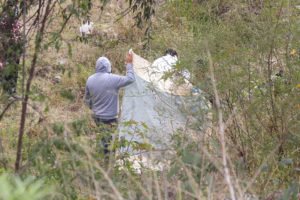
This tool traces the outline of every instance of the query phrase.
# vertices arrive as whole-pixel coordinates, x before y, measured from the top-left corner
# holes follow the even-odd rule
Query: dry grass
[[[45,119],[39,122],[40,116],[34,109],[30,108],[27,123],[25,144],[29,149],[32,145],[30,141],[39,141],[45,139],[60,138],[68,143],[80,146],[85,151],[85,156],[81,156],[76,150],[66,153],[57,148],[53,148],[58,158],[53,170],[60,168],[63,176],[70,170],[64,168],[65,161],[70,157],[83,163],[80,167],[73,163],[71,172],[78,196],[86,199],[221,199],[229,198],[230,190],[236,193],[231,195],[231,199],[257,199],[253,197],[246,198],[245,193],[255,193],[263,187],[256,183],[265,163],[257,164],[259,168],[244,176],[245,171],[239,172],[234,165],[236,160],[240,159],[237,147],[239,143],[233,143],[229,138],[223,137],[236,122],[242,130],[242,137],[246,137],[247,124],[243,118],[244,113],[238,110],[232,112],[232,114],[224,124],[221,118],[219,123],[225,125],[221,130],[215,123],[210,128],[204,140],[196,133],[186,141],[187,144],[196,143],[203,160],[200,166],[201,177],[194,177],[195,171],[199,169],[191,164],[183,163],[180,154],[185,149],[172,149],[170,154],[159,153],[162,157],[167,158],[167,163],[173,164],[164,166],[159,170],[149,170],[149,167],[143,167],[141,173],[133,173],[112,155],[108,167],[105,161],[94,157],[94,143],[96,136],[95,125],[91,117],[91,111],[84,103],[83,97],[86,81],[89,75],[93,74],[97,58],[103,55],[111,60],[114,73],[124,74],[124,57],[129,48],[133,48],[137,53],[152,60],[158,57],[168,48],[178,49],[179,57],[188,57],[193,50],[189,50],[194,46],[192,39],[193,35],[188,28],[189,23],[187,18],[177,18],[177,12],[159,10],[158,16],[153,22],[153,39],[147,52],[142,49],[143,37],[142,31],[132,27],[133,23],[131,14],[114,23],[118,17],[117,13],[126,8],[123,2],[115,0],[107,4],[103,13],[99,12],[100,4],[96,3],[91,11],[91,21],[95,22],[95,31],[88,43],[82,43],[77,40],[81,20],[72,19],[62,35],[63,40],[59,52],[51,47],[41,53],[33,85],[33,91],[46,97],[41,101],[35,100],[29,101],[42,112]],[[5,152],[5,156],[8,160],[8,165],[12,170],[15,157],[15,149],[20,117],[20,102],[17,102],[0,122],[0,134]],[[91,135],[81,135],[77,137],[73,137],[74,132],[71,123],[82,119],[88,120],[87,125],[92,128]],[[65,128],[63,136],[58,136],[53,129],[54,123],[62,123]],[[179,172],[171,178],[167,178],[169,170],[175,165],[179,165]],[[223,152],[218,151],[213,141],[218,141],[220,131],[222,135],[221,143]],[[263,162],[274,159],[273,155],[277,148],[268,154]],[[211,163],[217,170],[208,172],[205,171]],[[68,56],[68,43],[72,44],[72,57]],[[265,127],[268,127],[268,119],[263,119],[259,122]],[[61,91],[66,91],[71,95],[70,100],[63,95]],[[261,146],[257,138],[251,140],[257,146]],[[27,58],[31,58],[30,46],[29,44]],[[56,75],[61,77],[60,81],[53,81]],[[188,59],[197,59],[200,55],[192,54],[196,56]],[[101,174],[102,180],[94,176]],[[258,158],[253,155],[251,162]],[[178,152],[178,157],[174,157],[174,152]],[[133,160],[129,160],[132,165],[136,165]],[[266,135],[261,134],[261,141]],[[48,27],[53,30],[57,27]],[[184,142],[181,148],[186,147]],[[227,155],[226,148],[230,151]],[[243,111],[247,113],[247,107]],[[257,149],[249,149],[253,152]],[[69,181],[63,177],[63,181]],[[267,180],[266,185],[271,183]],[[275,173],[275,168],[271,173]],[[55,21],[52,25],[59,22]],[[278,68],[279,64],[274,67]]]

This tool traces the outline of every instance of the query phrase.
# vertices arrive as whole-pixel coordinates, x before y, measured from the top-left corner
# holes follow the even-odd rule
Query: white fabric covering
[[[92,34],[93,30],[93,28],[94,22],[89,22],[89,21],[87,22],[80,27],[80,37],[85,36],[83,35],[88,35]]]
[[[133,54],[133,64],[134,72],[140,77],[146,81],[152,83],[154,87],[155,87],[161,91],[169,94],[176,95],[185,95],[189,94],[192,87],[192,85],[188,82],[189,76],[190,76],[188,71],[187,70],[184,72],[186,79],[184,84],[180,84],[179,86],[174,82],[176,82],[176,78],[172,77],[167,78],[169,79],[164,80],[163,77],[167,72],[171,72],[173,68],[171,67],[175,65],[176,65],[177,60],[176,56],[167,55],[159,58],[154,61],[153,64],[146,60],[136,54]]]
[[[172,135],[180,130],[185,132],[188,128],[187,125],[189,122],[185,109],[192,113],[193,108],[206,110],[205,102],[198,96],[193,97],[191,102],[189,96],[182,96],[185,94],[190,94],[190,84],[183,85],[183,90],[173,90],[171,89],[175,87],[171,79],[165,82],[161,78],[165,71],[172,69],[172,64],[176,63],[177,59],[171,56],[162,57],[158,59],[152,64],[138,55],[133,54],[133,67],[135,74],[136,82],[124,88],[124,92],[121,109],[119,135],[119,139],[125,138],[129,143],[147,143],[152,145],[156,150],[169,148],[170,144],[170,139]],[[131,154],[130,159],[137,163],[142,163],[143,166],[158,170],[162,170],[163,166],[155,168],[147,161],[154,159],[152,158],[163,160],[165,156],[171,152],[163,151],[146,153],[142,150],[135,149],[130,146],[124,147],[120,151]],[[134,154],[141,151],[144,153],[139,153],[141,159],[134,158]],[[197,120],[202,120],[200,115]],[[169,66],[165,65],[165,62],[168,62]],[[164,157],[163,153],[167,153]],[[177,93],[174,96],[174,91]]]

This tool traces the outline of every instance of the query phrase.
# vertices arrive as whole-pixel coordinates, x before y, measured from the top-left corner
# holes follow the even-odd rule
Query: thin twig
[[[248,182],[246,187],[245,187],[243,192],[246,193],[249,188],[255,181],[258,176],[264,168],[265,167],[267,162],[270,158],[279,148],[282,144],[284,140],[281,140],[276,146],[268,155],[263,161],[259,168],[258,169],[255,174],[249,182]]]
[[[32,61],[31,67],[29,71],[29,77],[26,86],[26,90],[24,100],[22,103],[22,108],[20,126],[18,141],[17,152],[16,160],[15,165],[15,171],[18,172],[20,168],[21,157],[23,138],[26,118],[27,108],[29,97],[30,90],[32,81],[34,76],[34,73],[38,56],[39,54],[40,48],[44,34],[46,23],[50,10],[50,6],[52,2],[52,0],[48,0],[44,15],[42,21],[42,25],[37,34],[37,39],[35,47],[34,55]],[[41,0],[39,2],[39,8],[41,11],[41,7],[42,3]],[[40,17],[40,11],[38,17],[39,19]]]
[[[14,100],[10,101],[1,113],[0,116],[0,121],[1,121],[4,115],[9,108],[13,103],[17,101],[17,99],[12,99]]]
[[[25,82],[25,66],[26,50],[26,15],[27,7],[26,3],[24,3],[23,14],[23,55],[22,72],[22,99],[24,99],[25,94],[24,90]]]
[[[4,149],[1,138],[0,139],[0,149],[1,153],[3,156],[2,161],[4,169],[7,170],[7,161],[4,155]]]
[[[99,169],[102,174],[106,180],[107,180],[109,185],[114,192],[118,200],[124,200],[124,199],[121,194],[116,187],[111,179],[105,171],[97,162],[98,161],[93,160],[91,156],[87,151],[86,153],[87,155],[89,160],[96,162],[90,164],[95,164],[93,166],[98,169]],[[83,160],[82,160],[81,156],[77,155],[71,145],[70,145],[68,140],[66,136],[65,139],[65,140],[73,155],[73,156],[77,157],[77,159],[82,161],[83,162],[85,161]]]
[[[229,169],[227,165],[227,154],[225,136],[224,125],[223,121],[223,117],[221,108],[220,101],[218,93],[216,86],[216,81],[214,77],[213,66],[212,58],[208,47],[208,46],[207,42],[206,45],[207,53],[209,61],[209,65],[211,80],[213,87],[215,96],[216,106],[216,107],[218,111],[219,131],[221,138],[220,140],[222,148],[222,161],[225,174],[225,180],[229,188],[231,199],[234,200],[236,199],[235,194],[234,188],[231,181],[231,178]]]
[[[132,6],[131,8],[127,8],[127,9],[123,11],[121,16],[112,23],[116,23],[123,18],[128,14],[130,13],[130,12],[133,8]]]

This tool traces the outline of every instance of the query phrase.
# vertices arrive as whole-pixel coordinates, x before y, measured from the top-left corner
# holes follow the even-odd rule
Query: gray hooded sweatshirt
[[[126,68],[127,68],[126,76],[122,76],[114,74],[111,74],[111,65],[109,60],[105,57],[100,57],[96,63],[96,73],[90,76],[87,81],[86,86],[85,97],[85,101],[90,107],[93,111],[96,117],[102,120],[109,120],[118,118],[119,105],[118,98],[119,88],[127,86],[135,81],[135,76],[133,71],[132,64],[127,64]]]

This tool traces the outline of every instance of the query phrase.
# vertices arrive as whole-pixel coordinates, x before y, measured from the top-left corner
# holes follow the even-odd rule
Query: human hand
[[[133,58],[133,54],[132,53],[128,53],[126,57],[126,61],[127,65],[128,63],[132,64]]]

